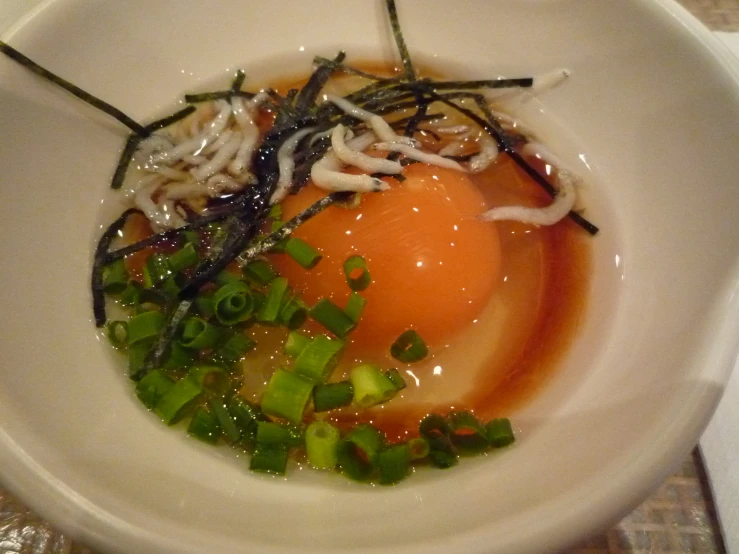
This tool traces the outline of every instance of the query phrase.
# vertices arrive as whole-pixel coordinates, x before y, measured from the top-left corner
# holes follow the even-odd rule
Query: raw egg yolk
[[[350,335],[355,354],[385,352],[400,334],[408,329],[415,329],[432,349],[443,345],[454,334],[473,321],[489,300],[497,281],[500,268],[500,245],[495,226],[475,219],[487,209],[482,195],[466,175],[458,171],[421,164],[414,164],[404,168],[405,182],[388,179],[390,190],[362,195],[359,207],[354,209],[332,206],[298,228],[294,234],[318,249],[324,257],[315,268],[307,271],[285,255],[276,255],[273,260],[278,269],[310,305],[325,296],[343,308],[351,292],[346,280],[343,264],[350,255],[364,256],[371,276],[371,285],[360,293],[368,300],[357,327]],[[283,219],[289,219],[327,194],[310,184],[296,195],[290,196],[283,203]]]

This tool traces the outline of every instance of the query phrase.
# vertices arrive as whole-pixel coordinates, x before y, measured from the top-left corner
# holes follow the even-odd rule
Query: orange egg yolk
[[[350,255],[364,256],[371,276],[371,285],[360,293],[368,300],[358,326],[350,335],[353,353],[371,354],[388,348],[404,330],[415,329],[432,350],[444,345],[449,338],[474,320],[489,300],[498,278],[500,267],[500,244],[494,224],[479,221],[474,217],[487,210],[482,195],[466,175],[460,172],[418,163],[404,168],[405,182],[388,179],[390,190],[362,195],[360,206],[354,210],[332,206],[298,228],[294,234],[318,249],[324,257],[315,268],[307,271],[285,255],[275,255],[273,260],[278,269],[310,305],[325,296],[343,308],[351,292],[342,265]],[[283,204],[283,219],[289,219],[327,194],[310,184],[298,194],[288,197]]]

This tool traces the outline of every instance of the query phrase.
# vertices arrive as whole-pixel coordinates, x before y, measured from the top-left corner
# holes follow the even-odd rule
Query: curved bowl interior
[[[43,514],[96,546],[123,552],[236,552],[248,547],[274,552],[378,551],[389,548],[396,552],[540,552],[565,546],[613,520],[635,504],[691,449],[717,402],[736,354],[739,235],[734,230],[739,201],[736,131],[739,126],[739,80],[726,61],[701,44],[711,41],[674,4],[642,1],[604,2],[549,0],[509,2],[489,0],[451,6],[449,2],[400,3],[401,19],[411,51],[472,77],[537,74],[563,66],[573,71],[569,82],[522,109],[566,159],[587,164],[593,172],[585,195],[590,214],[604,229],[595,244],[592,296],[583,329],[552,384],[514,418],[522,438],[505,454],[467,461],[451,472],[424,471],[392,490],[358,486],[306,470],[286,481],[249,474],[244,463],[167,429],[141,408],[92,327],[87,283],[101,203],[125,133],[116,125],[8,61],[0,58],[0,181],[2,185],[0,257],[4,260],[0,296],[4,314],[0,387],[0,466],[5,483]],[[237,67],[279,74],[286,66],[262,60],[291,60],[307,69],[314,54],[333,55],[337,49],[390,58],[393,47],[380,2],[223,1],[219,4],[129,0],[124,9],[112,2],[61,0],[49,4],[5,39],[27,55],[141,120],[160,115],[186,90],[199,89]]]

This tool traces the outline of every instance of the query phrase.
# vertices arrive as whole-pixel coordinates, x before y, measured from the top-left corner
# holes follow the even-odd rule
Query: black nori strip
[[[383,82],[393,79],[391,78],[383,77],[369,73],[359,69],[336,62],[320,56],[316,56],[313,63],[318,64],[331,65],[334,69],[345,73],[362,77],[379,82]]]
[[[232,82],[231,89],[232,94],[238,92],[241,88],[245,80],[246,75],[243,70],[239,69],[236,74]]]
[[[169,309],[167,310],[168,314],[163,328],[153,344],[140,368],[134,373],[130,375],[130,378],[137,381],[144,377],[151,369],[161,366],[165,356],[174,337],[180,325],[189,312],[194,300],[192,299],[186,299],[184,300],[175,300]]]
[[[394,38],[405,70],[405,76],[408,81],[412,81],[416,80],[416,74],[404,39],[402,33],[398,17],[395,0],[386,0],[386,6],[392,29]]]
[[[149,133],[165,128],[183,119],[193,113],[197,109],[193,106],[188,106],[171,115],[154,121],[146,125],[145,128]]]
[[[335,64],[340,64],[346,56],[346,52],[340,51],[333,60],[326,63],[321,63],[314,71],[308,81],[300,91],[296,99],[295,104],[296,111],[299,116],[305,114],[312,108],[313,108],[320,91],[330,77],[334,70]]]
[[[96,327],[102,327],[106,323],[105,300],[103,288],[103,269],[106,264],[106,256],[111,243],[116,237],[127,221],[128,217],[136,213],[141,213],[139,209],[131,208],[123,212],[104,232],[100,238],[97,245],[93,261],[93,266],[91,278],[91,286],[93,301],[93,311]]]
[[[453,102],[444,95],[439,95],[433,92],[426,92],[433,98],[455,109],[476,123],[490,134],[496,141],[500,149],[506,152],[513,160],[523,170],[551,196],[556,196],[556,189],[523,158],[515,149],[503,130],[492,115],[483,96],[478,94],[470,93],[467,96],[476,100],[478,105],[488,119],[484,119],[470,110]],[[570,210],[568,217],[590,234],[595,235],[600,231],[598,227],[576,212]]]
[[[184,98],[187,103],[191,104],[217,100],[222,99],[228,99],[234,96],[250,99],[254,97],[255,93],[244,91],[223,90],[225,91],[219,91],[191,94],[185,94]]]
[[[431,81],[434,90],[449,90],[462,89],[467,90],[483,88],[497,89],[502,88],[528,88],[532,86],[534,79],[530,77],[524,78],[505,78],[485,80],[453,81]]]
[[[125,179],[126,174],[131,161],[143,137],[133,134],[129,136],[120,157],[111,181],[111,189],[119,189],[122,185]]]
[[[145,128],[120,110],[90,94],[73,84],[47,70],[30,59],[4,42],[0,40],[0,51],[21,65],[45,79],[66,90],[80,99],[121,122],[135,133],[142,136],[147,136],[148,134]]]
[[[327,207],[338,202],[347,202],[355,193],[351,191],[341,191],[330,193],[295,216],[279,228],[260,241],[248,247],[236,258],[239,264],[243,267],[258,255],[271,249],[283,239],[290,235],[294,230],[308,220],[322,212]]]

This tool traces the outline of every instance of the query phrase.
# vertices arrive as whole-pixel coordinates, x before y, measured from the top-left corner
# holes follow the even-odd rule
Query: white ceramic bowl
[[[284,481],[249,474],[243,463],[161,426],[141,408],[93,330],[87,284],[92,248],[99,232],[100,206],[124,136],[123,129],[5,59],[0,59],[0,237],[1,275],[0,470],[4,484],[61,527],[97,548],[120,552],[316,552],[345,551],[538,553],[563,548],[619,518],[644,497],[691,450],[719,399],[738,349],[738,177],[739,77],[711,35],[672,1],[483,0],[475,2],[400,2],[401,19],[412,52],[471,76],[536,74],[562,65],[572,70],[572,80],[523,110],[569,162],[586,162],[592,170],[586,198],[590,215],[604,228],[596,243],[592,295],[587,321],[552,385],[514,417],[521,431],[518,445],[503,455],[466,461],[451,472],[422,472],[392,490],[358,486],[305,471]],[[392,46],[380,1],[224,0],[220,2],[52,0],[3,38],[28,55],[141,120],[161,115],[182,92],[204,87],[237,66],[279,72],[343,48],[352,53],[392,56]]]

